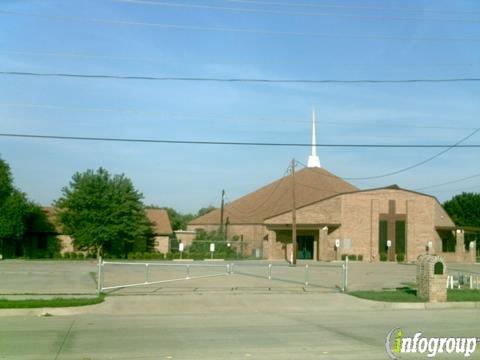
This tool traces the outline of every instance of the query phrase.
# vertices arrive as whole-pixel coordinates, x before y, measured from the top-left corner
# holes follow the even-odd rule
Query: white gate
[[[104,261],[100,258],[98,265],[98,293],[108,290],[164,283],[187,280],[213,277],[229,275],[231,266],[230,264],[191,264],[151,262],[116,262]],[[143,281],[139,282],[125,283],[107,286],[105,286],[105,278],[108,267],[120,267],[122,266],[132,267],[138,272],[143,270]],[[172,275],[172,278],[157,280],[151,280],[151,271],[156,268],[162,268],[168,270],[164,272]],[[208,269],[208,274],[202,274],[199,270],[204,270]]]

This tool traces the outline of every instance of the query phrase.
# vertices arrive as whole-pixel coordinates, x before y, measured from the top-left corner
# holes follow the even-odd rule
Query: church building
[[[360,189],[322,168],[316,152],[315,112],[312,119],[312,153],[309,158],[307,167],[290,175],[277,180],[224,206],[223,218],[225,235],[243,255],[272,259],[293,259],[292,243],[293,206],[295,202],[296,234],[296,258],[326,261],[340,260],[346,255],[365,261],[415,261],[419,255],[427,253],[440,255],[448,262],[475,262],[475,244],[466,242],[463,230],[457,227],[434,196],[402,188],[396,185],[380,188]],[[216,209],[191,221],[187,226],[190,231],[213,231],[220,228],[221,210]]]

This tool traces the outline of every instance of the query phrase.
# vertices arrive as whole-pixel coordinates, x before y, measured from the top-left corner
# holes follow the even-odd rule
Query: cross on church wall
[[[379,214],[379,219],[387,222],[387,236],[388,240],[391,240],[391,248],[389,257],[391,261],[395,261],[396,237],[396,221],[406,221],[406,214],[396,214],[396,200],[389,200],[388,205],[388,213]]]

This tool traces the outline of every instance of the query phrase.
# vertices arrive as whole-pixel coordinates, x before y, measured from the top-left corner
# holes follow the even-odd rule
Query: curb
[[[369,305],[373,308],[383,309],[388,310],[425,310],[458,309],[480,309],[480,302],[456,302],[434,303],[420,303],[384,302],[365,299],[354,297],[356,296],[348,295],[364,303]]]

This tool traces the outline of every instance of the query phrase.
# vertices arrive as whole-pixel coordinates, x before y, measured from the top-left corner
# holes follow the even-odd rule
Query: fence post
[[[102,265],[103,267],[102,261],[102,257],[99,257],[98,261],[97,278],[97,291],[98,295],[100,295],[103,289],[102,278]]]
[[[234,265],[236,264],[232,263],[231,264],[231,268],[230,271],[232,275],[234,272]]]
[[[187,263],[186,268],[187,272],[186,279],[190,279],[190,265],[188,264]]]
[[[147,262],[145,265],[145,284],[148,284],[149,282],[149,265]]]
[[[226,265],[227,273],[229,276],[230,274],[230,264],[228,264]]]
[[[341,287],[342,292],[345,292],[345,264],[342,264],[342,289]]]
[[[268,279],[271,280],[272,276],[272,264],[268,264]]]
[[[345,261],[345,275],[344,288],[344,292],[348,290],[348,265],[349,263],[348,256],[346,256]]]
[[[307,263],[305,266],[305,286],[308,287],[309,281],[309,267]]]

